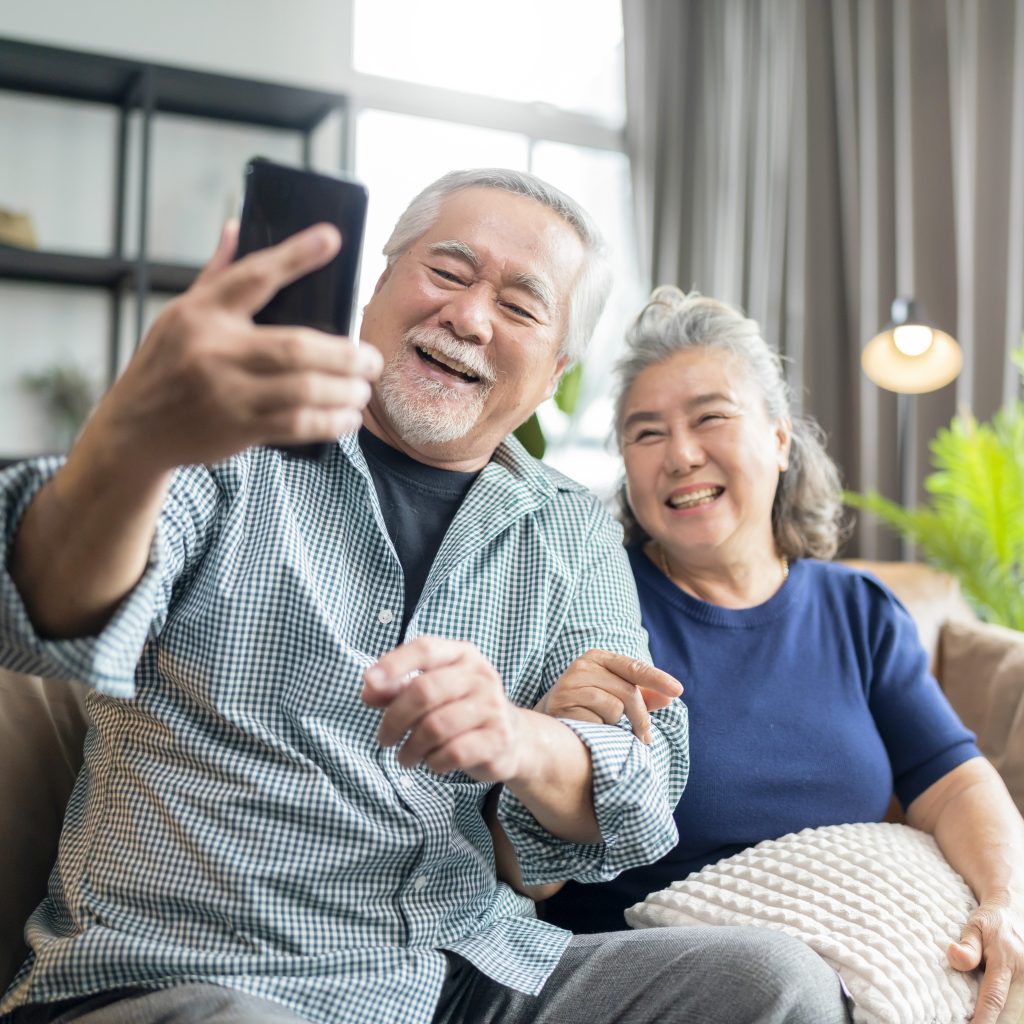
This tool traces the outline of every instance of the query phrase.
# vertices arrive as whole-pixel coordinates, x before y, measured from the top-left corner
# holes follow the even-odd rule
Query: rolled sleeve
[[[525,885],[535,885],[568,879],[584,882],[605,882],[627,869],[655,861],[674,846],[678,839],[673,812],[685,786],[689,769],[687,709],[679,700],[652,715],[652,744],[646,745],[622,727],[561,719],[590,750],[594,807],[602,841],[590,844],[576,844],[554,836],[539,824],[527,808],[507,789],[502,792],[498,808],[499,819],[516,851]]]
[[[61,467],[61,459],[43,459],[17,465],[0,477],[0,664],[14,671],[54,678],[73,678],[105,695],[129,699],[135,695],[135,668],[146,642],[152,638],[166,610],[174,579],[182,563],[181,531],[175,528],[174,517],[182,502],[173,489],[158,526],[144,573],[130,593],[123,599],[104,628],[96,635],[66,639],[46,639],[36,631],[7,565],[20,522],[37,493]]]

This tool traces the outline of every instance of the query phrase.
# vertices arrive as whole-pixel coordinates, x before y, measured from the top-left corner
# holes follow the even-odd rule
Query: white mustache
[[[409,330],[403,338],[406,344],[431,350],[446,358],[461,364],[484,383],[491,384],[496,380],[496,372],[480,348],[460,341],[448,331],[440,328],[415,327]]]

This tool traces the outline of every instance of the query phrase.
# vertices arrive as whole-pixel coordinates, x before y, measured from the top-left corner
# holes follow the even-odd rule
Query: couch
[[[23,923],[45,893],[47,876],[53,863],[64,809],[80,764],[83,737],[86,729],[85,690],[76,682],[39,679],[0,669],[0,976],[0,991],[6,986],[27,952],[21,936]],[[895,591],[912,613],[939,680],[969,728],[977,732],[981,748],[1001,772],[1019,807],[1024,811],[1024,634],[980,623],[963,600],[953,577],[914,563],[859,563],[854,563],[875,573]]]

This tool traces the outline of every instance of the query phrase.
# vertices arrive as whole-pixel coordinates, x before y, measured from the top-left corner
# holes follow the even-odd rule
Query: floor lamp
[[[865,346],[861,359],[864,374],[875,384],[898,395],[897,414],[897,450],[901,507],[909,507],[917,482],[907,477],[912,463],[909,457],[912,431],[911,396],[936,390],[953,381],[961,371],[963,359],[961,348],[953,337],[930,324],[919,307],[912,299],[896,298],[892,303],[890,320]]]

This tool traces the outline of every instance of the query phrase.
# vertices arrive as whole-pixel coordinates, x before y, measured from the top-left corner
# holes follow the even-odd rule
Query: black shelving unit
[[[310,166],[312,133],[333,113],[341,115],[341,146],[338,169],[348,168],[348,102],[345,95],[46,46],[0,37],[0,89],[115,106],[118,112],[114,190],[114,252],[97,257],[0,245],[0,278],[106,289],[110,296],[108,378],[112,382],[120,362],[121,313],[125,294],[135,292],[135,337],[138,342],[144,325],[144,299],[152,291],[176,294],[189,286],[200,267],[153,262],[148,259],[148,219],[153,119],[160,114],[171,114],[300,132],[304,164]],[[128,174],[128,125],[132,112],[141,114],[136,257],[127,258],[124,253]]]

